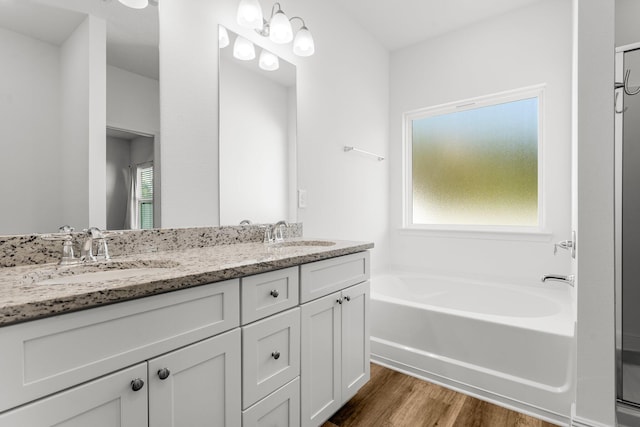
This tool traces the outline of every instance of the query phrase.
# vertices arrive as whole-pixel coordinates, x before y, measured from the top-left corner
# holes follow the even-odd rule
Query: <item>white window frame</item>
[[[144,169],[151,168],[153,169],[154,177],[154,185],[155,183],[155,171],[154,164],[152,161],[136,164],[136,193],[135,197],[136,209],[136,213],[135,211],[137,229],[141,229],[141,207],[142,203],[149,202],[153,203],[155,196],[155,184],[154,187],[154,196],[150,199],[142,197],[142,172]],[[155,217],[155,211],[154,214]]]
[[[467,237],[484,237],[488,233],[510,234],[517,235],[537,235],[541,237],[550,236],[546,229],[546,224],[543,159],[545,134],[544,129],[544,95],[545,85],[537,85],[529,87],[458,101],[410,111],[403,114],[403,217],[402,230],[409,232],[428,232],[446,236],[453,234],[463,234]],[[538,98],[538,226],[486,225],[434,224],[419,224],[413,223],[412,141],[412,124],[413,120],[457,112],[526,99]]]

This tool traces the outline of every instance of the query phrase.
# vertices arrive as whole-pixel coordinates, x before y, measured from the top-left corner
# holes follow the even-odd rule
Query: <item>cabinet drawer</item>
[[[106,306],[0,328],[0,346],[2,353],[0,360],[0,370],[3,374],[3,379],[0,383],[0,411],[4,410],[100,376],[166,352],[239,326],[239,281],[235,279]]]
[[[243,373],[242,377],[243,409],[246,409],[270,393],[297,377],[300,371],[300,309],[296,308],[276,315],[242,328],[242,365]]]
[[[299,279],[298,266],[270,272],[247,277],[241,279],[241,285],[242,305],[241,316],[243,325],[296,306],[298,305],[299,295]]]
[[[297,378],[284,386],[243,412],[242,419],[242,423],[244,427],[296,427],[300,425],[300,383],[299,378]]]
[[[369,251],[357,253],[302,265],[300,272],[301,281],[300,292],[300,299],[302,303],[324,296],[369,279],[370,273]]]

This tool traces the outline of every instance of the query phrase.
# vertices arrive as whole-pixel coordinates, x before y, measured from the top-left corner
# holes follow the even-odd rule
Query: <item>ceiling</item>
[[[157,0],[152,0],[151,6],[141,10],[135,10],[125,7],[116,0],[0,0],[0,26],[55,44],[61,44],[77,27],[87,14],[104,18],[107,24],[107,63],[132,72],[155,79],[159,79],[158,26]],[[332,2],[334,7],[349,15],[388,49],[393,51],[419,42],[528,5],[542,0],[323,0]],[[53,6],[57,9],[50,8],[43,12],[41,5]],[[262,0],[263,6],[272,0]]]
[[[453,31],[494,16],[502,14],[535,3],[541,0],[329,0],[338,8],[348,14],[366,30],[372,34],[383,46],[392,51]],[[317,23],[313,25],[322,25]]]

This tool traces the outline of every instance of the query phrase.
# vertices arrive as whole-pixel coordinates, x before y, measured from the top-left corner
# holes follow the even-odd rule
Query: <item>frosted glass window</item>
[[[410,205],[411,223],[418,225],[461,225],[535,227],[539,226],[538,178],[539,122],[539,97],[535,96],[513,101],[496,103],[486,102],[459,110],[449,108],[446,113],[439,112],[414,116],[408,122],[410,132]]]

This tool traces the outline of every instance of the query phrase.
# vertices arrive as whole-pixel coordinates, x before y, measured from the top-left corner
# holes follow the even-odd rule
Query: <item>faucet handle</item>
[[[78,262],[78,258],[75,257],[73,246],[73,237],[71,233],[73,231],[73,227],[65,226],[60,228],[58,233],[42,234],[40,237],[45,240],[54,241],[63,241],[62,252],[59,264],[62,265],[74,264]]]
[[[554,244],[554,255],[556,255],[559,248],[569,251],[574,260],[576,256],[576,232],[572,230],[572,238],[569,240],[565,240],[558,242]]]

